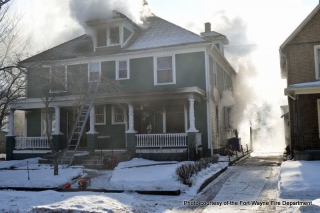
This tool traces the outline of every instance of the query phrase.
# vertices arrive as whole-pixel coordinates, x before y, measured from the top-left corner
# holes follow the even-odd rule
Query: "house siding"
[[[41,136],[41,109],[33,109],[32,111],[28,111],[26,115],[27,119],[27,136],[30,137],[37,137]]]
[[[95,125],[95,128],[98,133],[98,136],[110,136],[110,138],[106,139],[98,139],[95,145],[97,149],[103,148],[101,149],[118,149],[122,148],[122,149],[126,147],[125,142],[125,137],[126,125],[124,124],[112,124],[112,105],[106,105],[106,124],[104,125]],[[110,145],[113,144],[113,146]]]

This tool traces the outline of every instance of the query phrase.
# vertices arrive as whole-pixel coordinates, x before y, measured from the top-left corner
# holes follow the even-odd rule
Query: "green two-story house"
[[[224,146],[232,133],[229,121],[230,107],[224,106],[220,103],[225,90],[233,91],[236,73],[224,56],[224,45],[228,44],[227,37],[211,30],[211,23],[205,23],[205,32],[198,35],[160,18],[156,16],[148,17],[144,26],[137,25],[121,13],[115,13],[112,19],[87,22],[91,34],[81,36],[24,60],[22,64],[27,68],[27,83],[26,98],[11,104],[10,121],[14,120],[14,110],[21,110],[25,112],[25,136],[15,136],[13,122],[9,122],[10,130],[7,136],[7,159],[19,159],[44,155],[49,149],[46,132],[48,126],[56,144],[56,149],[60,150],[67,146],[77,115],[77,104],[81,93],[85,92],[92,82],[99,82],[99,88],[85,126],[77,152],[85,150],[91,153],[111,150],[131,152],[136,156],[152,159],[194,159],[196,155],[210,156],[216,150]],[[43,92],[40,85],[46,84],[40,76],[48,76],[52,79],[62,74],[62,81],[56,82],[51,81],[49,110],[45,110]],[[115,83],[116,89],[111,91],[103,85]],[[49,125],[46,125],[45,113],[49,113]]]

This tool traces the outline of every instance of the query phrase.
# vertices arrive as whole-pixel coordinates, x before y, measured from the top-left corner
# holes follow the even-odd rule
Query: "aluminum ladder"
[[[67,148],[64,152],[61,159],[60,164],[65,164],[65,162],[69,162],[68,165],[72,165],[73,160],[76,153],[82,136],[87,122],[90,115],[90,112],[94,102],[95,93],[97,92],[99,86],[99,82],[92,81],[90,84],[87,92],[83,99],[84,100],[79,112],[78,116],[71,134],[68,140],[68,143]]]

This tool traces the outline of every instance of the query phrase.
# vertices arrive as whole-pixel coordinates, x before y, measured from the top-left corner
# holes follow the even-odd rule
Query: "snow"
[[[59,166],[59,175],[54,177],[52,166],[38,164],[39,157],[33,159],[9,161],[0,162],[0,187],[34,187],[49,188],[62,186],[69,181],[72,185],[71,188],[77,188],[77,184],[78,178],[86,176],[90,177],[91,183],[88,189],[122,189],[127,191],[120,193],[76,192],[58,192],[49,190],[38,192],[22,191],[2,190],[0,198],[0,212],[44,212],[52,210],[58,210],[62,212],[74,211],[85,212],[129,212],[142,210],[146,212],[153,211],[156,205],[157,212],[164,212],[171,208],[178,203],[188,199],[192,196],[196,195],[198,189],[203,182],[214,174],[227,166],[228,162],[221,162],[211,165],[207,168],[192,177],[193,183],[192,187],[185,186],[179,181],[175,171],[180,165],[187,162],[177,162],[173,161],[163,162],[159,162],[135,158],[130,161],[120,163],[113,171],[103,170],[92,170],[81,167],[65,167]],[[159,196],[141,195],[129,190],[181,190],[181,196]],[[29,171],[29,181],[28,178],[28,169]]]
[[[320,197],[320,190],[319,173],[314,171],[320,171],[320,165],[319,161],[286,161],[282,163],[281,174],[279,180],[279,190],[281,198],[300,199],[304,198],[308,199]]]
[[[59,176],[54,176],[52,166],[38,164],[39,157],[32,159],[0,162],[0,187],[34,187],[49,188],[62,186],[68,182],[72,184],[71,188],[77,188],[79,178],[86,176],[91,177],[91,185],[87,188],[94,189],[124,189],[124,193],[104,193],[79,191],[81,192],[58,192],[51,190],[36,192],[24,191],[2,190],[0,198],[0,212],[45,212],[56,210],[63,212],[73,211],[80,212],[174,212],[176,206],[182,205],[182,200],[190,200],[196,195],[199,188],[204,181],[227,166],[229,162],[220,162],[227,161],[228,157],[220,157],[218,163],[214,164],[199,172],[191,178],[193,185],[189,187],[181,183],[178,179],[175,170],[182,164],[187,162],[177,162],[173,161],[159,162],[135,158],[130,161],[121,163],[113,170],[92,170],[81,167],[59,167]],[[312,202],[312,205],[282,205],[282,212],[295,212],[308,213],[320,211],[320,190],[319,175],[316,171],[320,171],[320,161],[284,161],[281,167],[278,184],[279,201],[293,202],[300,201]],[[231,173],[236,169],[232,167],[227,170],[233,175],[226,181],[213,201],[226,201],[255,200],[259,197],[259,193],[264,185],[271,170],[263,168],[256,169],[248,169],[240,173]],[[181,190],[181,194],[177,196],[154,196],[137,194],[134,190]],[[208,206],[204,211],[218,210],[219,212],[235,210],[236,206]],[[266,153],[252,153],[253,156],[266,156]],[[249,207],[243,206],[241,210],[250,211]]]
[[[302,88],[315,87],[319,87],[320,85],[320,81],[316,81],[312,82],[307,82],[295,84],[289,85],[288,88]]]

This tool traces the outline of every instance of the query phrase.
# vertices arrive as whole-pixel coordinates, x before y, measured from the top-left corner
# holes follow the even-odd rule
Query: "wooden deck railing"
[[[15,149],[25,149],[38,148],[36,149],[43,148],[50,148],[47,137],[15,137]]]
[[[174,133],[170,134],[138,134],[136,135],[137,139],[137,146],[135,147],[183,147],[187,146],[187,134],[185,133]]]

